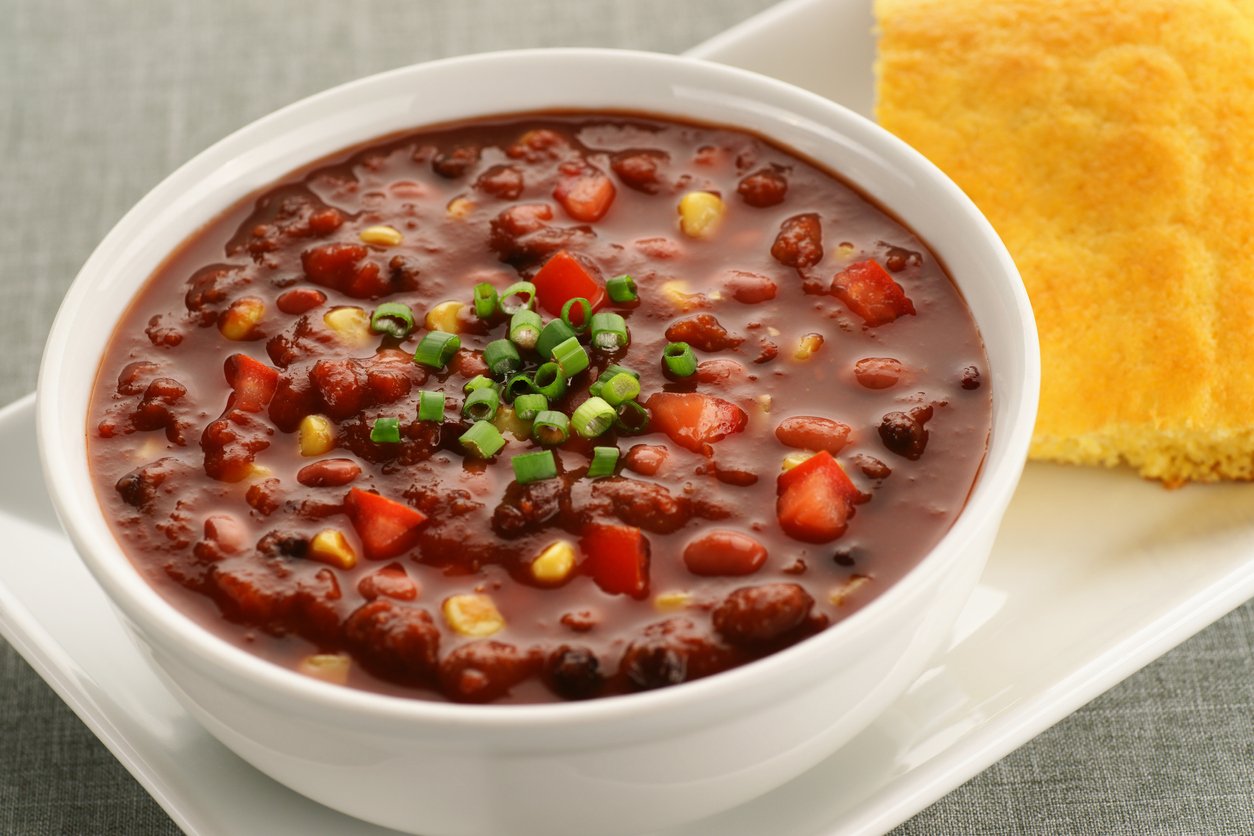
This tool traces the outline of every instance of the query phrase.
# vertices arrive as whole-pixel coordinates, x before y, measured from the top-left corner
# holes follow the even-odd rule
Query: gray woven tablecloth
[[[172,169],[216,139],[274,108],[344,80],[435,57],[511,47],[601,45],[678,52],[770,5],[771,0],[467,0],[352,3],[347,0],[187,0],[183,2],[0,0],[0,358],[0,403],[32,390],[44,336],[65,288],[95,244],[129,206]],[[900,833],[1254,833],[1254,604],[1248,604],[955,791],[896,831]],[[161,834],[178,832],[170,819],[13,651],[0,641],[0,834]]]

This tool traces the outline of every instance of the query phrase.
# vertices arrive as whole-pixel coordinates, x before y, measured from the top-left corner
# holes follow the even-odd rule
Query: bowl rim
[[[201,151],[161,180],[114,225],[80,270],[69,289],[50,330],[39,375],[36,420],[41,462],[53,505],[76,549],[112,602],[148,642],[175,646],[230,677],[229,685],[279,702],[289,710],[334,711],[348,724],[378,721],[508,730],[596,724],[696,707],[712,719],[720,706],[751,698],[753,682],[786,674],[792,676],[888,617],[895,604],[946,571],[992,516],[1001,516],[1025,461],[1038,401],[1040,365],[1035,323],[1022,281],[1008,252],[991,225],[958,186],[919,153],[871,121],[837,103],[787,83],[752,72],[696,58],[630,50],[583,48],[543,48],[482,53],[414,64],[350,81],[308,96],[245,125]],[[579,702],[471,705],[384,694],[322,682],[255,655],[218,636],[161,596],[144,578],[113,537],[104,543],[92,541],[78,525],[78,515],[94,512],[105,519],[97,500],[93,509],[78,507],[68,486],[85,475],[70,464],[56,380],[68,364],[71,320],[88,301],[92,280],[108,253],[125,242],[139,220],[189,173],[236,149],[270,126],[303,111],[314,112],[324,101],[414,75],[445,72],[474,65],[509,66],[544,61],[643,64],[672,72],[693,83],[717,76],[737,84],[748,98],[787,110],[803,109],[823,111],[826,127],[886,154],[940,190],[991,257],[1006,284],[1019,325],[1021,361],[1006,377],[1020,383],[1018,392],[992,390],[994,420],[1000,407],[1010,412],[1009,432],[999,433],[991,425],[987,449],[964,508],[950,528],[916,565],[863,608],[817,635],[748,664],[680,686]],[[73,443],[87,445],[84,415]],[[315,160],[295,159],[291,171]],[[1011,361],[989,356],[990,367]],[[505,115],[498,110],[484,111],[479,116]],[[807,676],[822,676],[821,670],[809,670]],[[772,131],[753,129],[769,138]],[[933,251],[944,248],[928,240]]]

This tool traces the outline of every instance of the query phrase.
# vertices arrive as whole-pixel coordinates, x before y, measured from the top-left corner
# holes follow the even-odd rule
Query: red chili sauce
[[[795,643],[847,617],[909,571],[943,537],[964,505],[984,455],[991,423],[986,358],[967,305],[927,247],[908,229],[832,174],[750,133],[627,115],[512,116],[413,133],[343,152],[282,180],[231,209],[179,248],[144,287],[112,339],[98,376],[88,434],[99,497],[124,549],[151,584],[202,625],[273,662],[334,682],[426,699],[539,703],[671,686],[743,664]],[[516,396],[543,392],[549,425],[567,420],[569,439],[544,447],[513,407]],[[558,349],[527,332],[529,302]]]

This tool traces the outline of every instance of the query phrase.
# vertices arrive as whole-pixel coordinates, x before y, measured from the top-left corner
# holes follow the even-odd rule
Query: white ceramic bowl
[[[233,134],[191,160],[149,193],[106,237],[73,282],[49,336],[38,387],[38,432],[45,475],[55,506],[74,544],[169,687],[216,737],[260,770],[317,801],[375,823],[423,834],[635,834],[702,816],[745,801],[796,776],[843,744],[902,692],[940,646],[981,571],[1024,461],[1037,403],[1039,361],[1032,313],[1015,267],[989,224],[956,186],[921,156],[873,124],[829,101],[765,77],[701,61],[652,54],[593,50],[549,50],[481,55],[414,66],[350,83],[292,105]],[[229,205],[309,161],[389,132],[482,115],[564,108],[636,111],[750,128],[834,169],[896,213],[940,256],[969,303],[987,346],[993,397],[993,424],[987,457],[965,510],[946,537],[918,567],[857,614],[812,639],[747,666],[677,688],[583,703],[521,706],[467,706],[395,698],[323,684],[254,657],[209,634],[158,596],[123,555],[97,503],[88,474],[85,419],[93,377],[112,330],[138,288],[172,249]]]

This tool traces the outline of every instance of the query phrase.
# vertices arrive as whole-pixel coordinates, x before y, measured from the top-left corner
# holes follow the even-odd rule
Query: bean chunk
[[[804,623],[814,605],[814,600],[800,585],[778,583],[738,589],[730,594],[713,613],[713,622],[716,630],[727,641],[737,645],[757,645],[769,643],[785,637]]]

